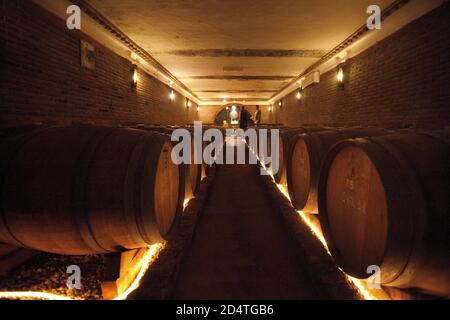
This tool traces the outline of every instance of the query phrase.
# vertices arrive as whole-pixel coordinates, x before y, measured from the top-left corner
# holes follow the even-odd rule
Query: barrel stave
[[[450,197],[450,170],[448,166],[450,162],[450,147],[448,135],[424,134],[398,134],[362,139],[348,140],[340,143],[331,150],[325,160],[319,186],[319,216],[322,228],[331,252],[339,266],[350,275],[361,278],[369,277],[364,271],[370,263],[380,266],[382,284],[389,286],[416,288],[434,294],[450,297],[450,226],[448,197]],[[340,192],[347,185],[345,173],[339,176],[339,172],[345,172],[352,168],[361,168],[362,160],[356,160],[356,167],[339,160],[347,153],[361,152],[369,159],[380,178],[380,190],[368,192],[366,196],[369,200],[379,204],[384,198],[386,209],[371,210],[369,206],[364,206],[359,219],[351,218],[349,214],[352,208]],[[355,242],[361,242],[365,245],[376,249],[379,254],[371,260],[359,259],[362,250],[350,250]],[[373,217],[387,221],[383,224],[372,225],[364,237],[360,233]],[[354,184],[355,189],[365,189],[361,181]],[[354,169],[364,176],[361,169]]]
[[[162,240],[175,232],[183,201],[184,191],[179,186],[179,167],[170,161],[171,144],[166,137],[139,130],[86,126],[55,127],[24,135],[19,138],[3,139],[1,147],[2,158],[11,160],[2,162],[1,179],[1,191],[2,203],[0,240],[42,251],[65,254],[91,254],[117,251],[142,247]],[[159,201],[168,202],[157,206],[155,197],[159,197]],[[160,189],[165,190],[162,196],[157,195]],[[165,159],[161,166],[161,158]]]
[[[388,130],[376,128],[369,128],[361,129],[357,128],[345,129],[328,129],[323,131],[309,132],[294,136],[287,166],[287,176],[288,190],[294,207],[298,210],[303,210],[304,212],[318,214],[317,197],[317,189],[319,177],[323,161],[329,151],[334,145],[343,140],[351,138],[370,136],[377,136],[389,134]]]

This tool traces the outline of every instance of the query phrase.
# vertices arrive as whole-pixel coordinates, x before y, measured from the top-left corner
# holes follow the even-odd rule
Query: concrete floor
[[[180,272],[174,294],[174,299],[318,299],[322,298],[313,284],[312,280],[303,267],[304,263],[296,252],[287,235],[281,220],[273,209],[260,181],[259,171],[255,165],[223,165],[218,167],[216,177],[203,213],[199,220],[191,246]]]

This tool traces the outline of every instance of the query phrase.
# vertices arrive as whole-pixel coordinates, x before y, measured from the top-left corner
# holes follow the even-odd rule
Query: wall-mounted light
[[[282,109],[283,105],[283,103],[281,99],[278,104],[279,108]]]
[[[269,107],[269,112],[272,112],[273,108],[273,107],[271,104]]]
[[[174,90],[171,90],[170,94],[169,95],[169,99],[172,101],[176,100],[175,99],[175,94]]]
[[[302,96],[302,94],[300,90],[299,90],[296,95],[297,100],[301,100]]]
[[[227,103],[227,99],[224,99],[223,102],[224,103],[226,104]]]
[[[198,112],[196,113],[200,112],[200,107],[197,107],[196,111]]]
[[[134,65],[133,63],[131,71],[132,73],[132,77],[131,86],[132,88],[136,88],[138,83],[139,78],[137,69],[137,65]]]
[[[189,109],[192,105],[191,101],[190,100],[186,98],[186,108]]]
[[[337,74],[337,80],[339,84],[343,84],[344,82],[345,77],[344,70],[342,67],[340,67]]]

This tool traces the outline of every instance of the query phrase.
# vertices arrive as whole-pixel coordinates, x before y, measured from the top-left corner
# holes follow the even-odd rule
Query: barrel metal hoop
[[[140,201],[141,191],[139,184],[142,178],[139,174],[145,158],[145,153],[147,149],[147,145],[149,142],[154,140],[154,136],[150,134],[144,134],[139,137],[138,141],[132,151],[129,160],[126,172],[123,191],[124,199],[124,218],[127,223],[127,226],[135,226],[135,229],[130,232],[133,237],[136,242],[143,242],[147,244],[152,244],[152,240],[148,238],[142,230],[141,224],[145,222],[139,217],[142,214]],[[134,237],[135,234],[138,234],[140,238]]]
[[[86,206],[87,202],[86,197],[86,190],[85,186],[90,174],[91,165],[97,151],[100,146],[105,139],[118,129],[116,128],[99,128],[101,129],[95,130],[87,144],[85,145],[77,163],[79,164],[72,184],[73,200],[73,209],[74,219],[83,241],[93,250],[99,253],[107,253],[111,251],[102,247],[94,236],[89,220]]]
[[[141,236],[149,243],[153,243],[164,240],[164,235],[159,231],[156,219],[155,205],[156,179],[159,161],[163,148],[166,134],[162,134],[160,133],[151,140],[147,140],[145,144],[144,154],[139,165],[139,169],[141,173],[140,178],[135,180],[135,190],[140,192],[135,192],[135,202],[137,206],[135,211],[136,219]],[[146,155],[150,153],[150,149],[155,147],[156,143],[159,146],[157,150],[161,151],[156,156],[149,159]],[[151,210],[151,216],[148,217],[153,220],[151,224],[146,224],[144,219],[143,214]],[[184,184],[178,187],[184,191]],[[148,191],[148,195],[146,195],[146,191]]]
[[[25,133],[16,137],[12,138],[12,140],[16,140],[16,143],[13,143],[10,149],[7,153],[12,156],[8,158],[3,157],[0,160],[0,194],[1,198],[0,209],[0,233],[12,244],[21,247],[27,247],[23,243],[18,240],[11,231],[7,223],[5,216],[5,210],[4,205],[5,201],[3,192],[7,178],[7,174],[15,156],[19,152],[22,147],[30,141],[37,135],[43,132],[53,128],[54,127],[46,127],[37,129],[29,133]],[[9,140],[8,138],[5,140]]]
[[[345,265],[345,260],[343,260],[337,246],[333,240],[331,229],[326,208],[327,208],[326,201],[327,177],[332,163],[337,154],[345,147],[348,146],[358,145],[369,142],[367,140],[363,139],[356,140],[351,139],[342,141],[331,148],[324,160],[322,167],[322,173],[319,177],[318,190],[318,202],[319,214],[318,216],[323,235],[325,239],[328,248],[333,258],[339,266]],[[358,275],[354,274],[353,276],[360,278],[364,277],[366,275]]]
[[[315,143],[311,144],[308,144],[308,151],[311,153],[312,150],[314,152],[312,153],[316,158],[322,160],[318,163],[313,163],[312,159],[314,158],[310,156],[310,166],[312,167],[317,166],[317,170],[311,170],[311,179],[310,183],[311,183],[310,187],[314,190],[317,190],[318,177],[313,182],[312,176],[317,174],[315,173],[319,173],[323,163],[323,160],[327,152],[322,141],[319,136],[319,135],[313,132],[309,132],[311,133],[308,133],[308,137],[312,139]],[[304,142],[307,142],[306,138]],[[315,147],[311,149],[311,146]]]
[[[445,144],[449,146],[450,148],[450,140],[439,135],[433,132],[419,132],[421,133],[416,133],[414,134],[425,136],[434,140]]]
[[[403,171],[413,173],[409,177],[408,183],[414,187],[411,189],[419,191],[414,194],[415,199],[420,203],[418,210],[419,214],[413,217],[413,224],[418,224],[425,225],[427,221],[422,218],[426,216],[426,205],[423,193],[423,188],[417,176],[416,171],[405,156],[393,144],[382,137],[371,137],[369,139],[387,150],[390,154],[394,156],[398,164],[405,170]],[[408,282],[408,278],[415,276],[411,274],[405,274],[411,257],[415,247],[420,246],[420,235],[417,234],[417,229],[413,225],[412,232],[412,243],[407,254],[402,267],[396,274],[395,276],[385,282],[385,284],[392,285],[396,284],[400,285],[404,282]]]

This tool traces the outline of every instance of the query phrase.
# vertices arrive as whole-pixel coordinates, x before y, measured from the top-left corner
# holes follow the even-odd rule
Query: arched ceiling
[[[377,4],[383,9],[394,0],[213,0],[88,0],[92,5],[103,15],[149,53],[203,101],[217,101],[225,98],[250,101],[269,99],[293,79],[364,24],[368,16],[366,10],[369,5]]]

